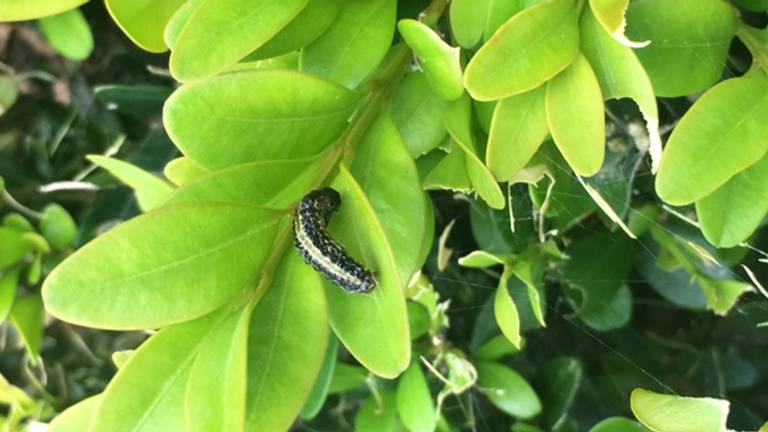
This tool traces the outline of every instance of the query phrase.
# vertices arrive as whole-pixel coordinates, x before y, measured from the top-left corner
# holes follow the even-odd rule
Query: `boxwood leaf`
[[[10,313],[17,291],[19,281],[20,269],[14,269],[12,270],[5,270],[0,273],[0,323],[4,323]]]
[[[505,182],[510,180],[529,162],[549,133],[545,107],[545,92],[546,86],[541,86],[536,89],[500,100],[494,109],[490,129],[486,154],[486,162],[493,175],[500,181]]]
[[[50,274],[43,284],[43,297],[49,312],[64,320],[86,326],[115,329],[154,328],[199,317],[217,308],[255,282],[269,251],[280,214],[256,207],[221,203],[195,203],[165,207],[138,217],[111,230],[71,255]]]
[[[760,226],[768,211],[768,153],[762,159],[745,170],[741,171],[712,193],[701,200],[696,201],[696,210],[703,234],[710,243],[718,247],[726,248],[735,246],[744,241]]]
[[[134,354],[109,383],[103,394],[103,399],[97,410],[88,432],[146,432],[155,431],[182,432],[186,430],[185,425],[184,395],[191,367],[199,350],[209,334],[216,329],[227,314],[223,311],[189,322],[168,327],[151,337],[138,348]]]
[[[88,432],[93,417],[102,399],[102,395],[99,394],[83,400],[69,407],[53,419],[48,427],[48,432]]]
[[[43,212],[43,216],[39,224],[40,231],[53,248],[64,248],[70,246],[75,241],[77,234],[77,226],[69,213],[62,207],[55,202],[46,206]]]
[[[735,304],[739,297],[746,292],[753,291],[753,287],[747,283],[735,280],[710,279],[705,277],[697,277],[696,281],[704,292],[707,298],[707,308],[721,316],[725,316]]]
[[[422,191],[416,166],[388,113],[384,113],[370,128],[358,146],[355,161],[351,168],[351,172],[365,193],[386,235],[399,270],[401,284],[405,284],[424,263],[419,261],[422,243],[425,236],[425,197]]]
[[[463,91],[461,66],[459,60],[459,48],[452,47],[442,40],[438,34],[426,25],[413,19],[404,19],[399,22],[397,27],[403,38],[419,59],[419,63],[430,85],[438,96],[446,100],[454,100],[461,96]]]
[[[642,427],[639,423],[623,417],[611,417],[600,422],[591,428],[588,432],[646,432],[646,429]]]
[[[465,71],[464,84],[474,99],[482,101],[495,100],[532,90],[551,78],[567,67],[578,53],[579,40],[578,27],[578,2],[570,0],[554,0],[541,3],[526,9],[509,19],[477,53],[469,63]]]
[[[260,160],[291,159],[311,156],[320,152],[341,134],[357,104],[358,95],[338,85],[306,74],[283,70],[249,70],[221,75],[199,83],[184,86],[175,92],[167,101],[164,112],[164,123],[169,135],[182,152],[209,169],[221,169],[232,165]]]
[[[272,208],[286,208],[300,200],[316,182],[322,168],[321,161],[324,155],[302,159],[279,161],[261,161],[233,166],[204,176],[177,189],[167,198],[163,205],[202,201],[215,201],[248,204]]]
[[[209,171],[189,157],[184,156],[171,160],[164,168],[163,175],[173,183],[180,186],[191,182],[209,174]]]
[[[132,164],[116,159],[95,155],[88,155],[87,159],[106,170],[133,189],[135,192],[140,209],[145,212],[150,210],[155,207],[167,197],[173,190],[172,186],[162,179],[155,176]]]
[[[361,367],[348,365],[349,364],[338,362],[335,367],[329,390],[329,394],[341,393],[360,387],[365,384],[368,373],[365,369]]]
[[[706,92],[686,113],[673,131],[664,150],[656,181],[656,191],[660,198],[673,205],[685,205],[706,197],[736,174],[760,160],[768,151],[768,140],[765,140],[768,114],[768,81],[762,73],[723,81]]]
[[[166,25],[178,9],[184,4],[186,0],[105,0],[106,7],[113,19],[133,42],[146,51],[158,53],[166,51],[167,47],[163,35]]]
[[[41,18],[38,23],[43,34],[55,50],[64,57],[73,60],[84,60],[89,57],[93,49],[94,42],[92,32],[85,18],[79,9],[73,9],[62,13]]]
[[[311,392],[300,413],[301,418],[305,420],[310,420],[317,416],[320,412],[330,391],[332,379],[334,375],[337,362],[338,346],[338,340],[332,332],[329,332],[329,340],[321,368]]]
[[[604,100],[613,99],[630,98],[637,104],[645,120],[650,142],[649,151],[651,156],[652,168],[654,172],[658,169],[662,151],[662,146],[659,130],[659,118],[655,95],[650,79],[633,50],[611,38],[600,25],[592,12],[586,11],[583,15],[581,21],[581,42],[582,52],[589,62],[598,80]]]
[[[436,425],[435,406],[425,377],[421,369],[419,361],[415,361],[410,366],[399,378],[396,396],[397,411],[402,422],[410,432],[431,432],[435,430]]]
[[[194,10],[179,34],[174,46],[169,63],[172,74],[180,81],[189,81],[213,75],[241,59],[268,41],[300,13],[309,0],[285,0],[278,2],[267,0],[218,0],[204,2]],[[260,93],[249,93],[250,96]]]
[[[589,0],[589,5],[592,12],[602,28],[614,39],[621,44],[627,47],[636,48],[641,48],[648,45],[651,41],[634,42],[628,39],[625,34],[626,24],[626,19],[625,15],[630,3],[630,0]]]
[[[193,13],[205,0],[186,0],[169,19],[163,33],[163,39],[166,46],[172,49],[174,47],[179,35]]]
[[[254,52],[245,57],[244,61],[251,61],[275,57],[302,48],[320,37],[330,26],[337,17],[346,0],[311,0],[307,5],[295,18],[270,40]]]
[[[396,89],[391,107],[391,115],[412,156],[417,157],[427,153],[441,144],[447,133],[443,121],[443,114],[447,106],[447,102],[436,95],[428,83],[423,72],[414,72],[406,76]]]
[[[491,402],[504,412],[515,417],[522,419],[532,418],[541,412],[541,403],[536,393],[526,380],[513,370],[499,363],[488,361],[481,361],[476,364],[478,375],[478,383],[481,390]]]
[[[320,275],[302,261],[297,252],[292,249],[284,257],[266,294],[255,307],[248,336],[248,381],[246,430],[250,432],[288,430],[300,411],[311,390],[322,365],[328,341],[328,313]]]
[[[161,113],[163,105],[172,92],[172,88],[162,85],[144,84],[130,85],[113,84],[109,85],[100,85],[94,87],[94,94],[98,100],[107,105],[108,108],[113,108],[123,113],[143,118],[155,115]]]
[[[450,2],[450,19],[452,34],[461,47],[471,48],[477,44],[481,37],[485,40],[489,39],[505,21],[523,8],[520,0],[455,0]]]
[[[645,426],[655,432],[668,431],[672,430],[683,432],[726,432],[726,422],[729,410],[729,401],[711,398],[698,398],[659,394],[639,388],[632,391],[630,398],[630,407],[636,418]]]
[[[189,379],[186,387],[184,403],[188,432],[204,432],[219,429],[229,431],[243,431],[245,422],[246,384],[245,380],[247,363],[248,331],[252,310],[248,306],[228,315],[214,328],[202,343],[189,373]]]
[[[365,400],[355,416],[355,432],[393,432],[402,430],[402,426],[398,420],[397,415],[397,408],[395,392],[390,390],[380,390],[378,398],[370,396]]]
[[[725,64],[731,40],[734,36],[737,19],[735,9],[726,3],[718,0],[684,0],[671,2],[664,0],[651,0],[639,2],[631,2],[627,14],[628,25],[627,34],[631,40],[652,41],[649,45],[636,51],[637,55],[651,79],[657,96],[672,97],[689,95],[706,89],[719,80]]]
[[[40,351],[45,324],[44,323],[44,309],[42,300],[39,295],[36,294],[15,299],[10,314],[11,321],[20,334],[23,341],[24,345],[32,360],[32,364],[36,364],[36,358]]]
[[[424,190],[452,190],[468,194],[472,189],[467,169],[467,157],[465,152],[457,145],[453,145],[451,151],[441,159],[429,173],[425,177],[422,182]]]
[[[350,173],[343,166],[331,186],[340,192],[343,203],[338,213],[331,221],[329,229],[332,235],[350,252],[351,256],[366,265],[374,272],[378,285],[371,293],[363,295],[349,293],[326,281],[325,287],[329,305],[330,319],[335,332],[344,345],[357,360],[373,373],[385,378],[394,378],[407,368],[410,362],[411,349],[403,288],[390,244],[371,204],[360,187]]]
[[[508,290],[507,285],[512,272],[506,266],[500,278],[494,299],[494,312],[495,318],[502,332],[513,345],[519,349],[521,345],[520,324],[520,319],[517,308]]]
[[[396,0],[357,0],[347,2],[329,29],[321,37],[301,50],[300,70],[335,81],[349,88],[355,88],[373,71],[384,58],[392,42],[396,17]]]
[[[605,149],[605,118],[602,94],[596,77],[589,63],[583,55],[578,55],[571,65],[548,83],[546,91],[546,106],[547,120],[554,142],[572,169],[579,175],[590,176],[598,172],[604,161]]]
[[[12,228],[6,227],[0,227],[0,242],[3,246],[0,250],[0,269],[4,269],[18,262],[35,249],[35,244],[24,238],[23,235]]]
[[[547,429],[557,429],[567,418],[567,413],[573,403],[583,375],[583,369],[580,362],[576,358],[568,357],[561,357],[550,361],[541,369],[540,375],[537,379],[537,386],[545,408],[544,417],[544,423]]]
[[[2,9],[0,9],[0,21],[23,21],[58,14],[75,8],[87,2],[89,0],[4,0]]]

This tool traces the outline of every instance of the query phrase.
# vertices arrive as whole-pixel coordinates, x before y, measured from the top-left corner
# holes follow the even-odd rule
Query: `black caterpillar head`
[[[304,202],[308,203],[323,214],[329,214],[338,210],[341,204],[341,196],[337,191],[331,188],[325,188],[317,190],[311,192],[305,197]]]

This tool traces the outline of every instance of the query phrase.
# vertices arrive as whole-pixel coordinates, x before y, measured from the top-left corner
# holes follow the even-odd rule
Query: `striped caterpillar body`
[[[341,206],[341,197],[336,190],[329,188],[325,188],[311,192],[304,197],[297,207],[293,223],[295,238],[295,245],[306,263],[322,274],[325,278],[348,291],[356,293],[366,293],[372,291],[376,286],[376,281],[369,270],[349,256],[345,249],[334,241],[327,232],[326,228],[331,216]]]

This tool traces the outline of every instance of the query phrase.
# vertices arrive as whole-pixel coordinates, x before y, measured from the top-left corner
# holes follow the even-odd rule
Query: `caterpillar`
[[[341,202],[341,196],[337,191],[331,188],[323,188],[309,193],[301,200],[295,212],[293,227],[295,238],[295,245],[304,261],[330,281],[347,291],[355,293],[366,293],[371,291],[376,287],[377,283],[373,276],[372,272],[349,256],[345,249],[341,246],[327,233],[326,228],[332,214],[339,209]]]

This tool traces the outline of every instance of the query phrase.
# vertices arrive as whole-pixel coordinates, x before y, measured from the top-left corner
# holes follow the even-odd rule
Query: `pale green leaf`
[[[442,40],[438,34],[433,30],[421,22],[411,19],[404,19],[399,22],[397,27],[403,38],[419,59],[419,63],[430,85],[437,95],[446,100],[454,100],[462,95],[463,91],[461,66],[459,62],[459,48],[452,47]]]
[[[397,408],[395,392],[390,390],[379,390],[379,398],[371,396],[365,400],[355,416],[355,432],[398,432],[403,430],[397,418]]]
[[[753,291],[753,287],[749,284],[744,282],[733,280],[727,280],[711,279],[701,277],[696,279],[696,281],[704,292],[707,298],[707,307],[718,315],[725,316],[735,304],[739,297],[744,293]]]
[[[711,194],[696,202],[696,210],[702,232],[709,242],[718,247],[726,248],[735,246],[746,240],[760,225],[768,212],[768,158],[768,154],[759,161],[745,170],[738,173]]]
[[[502,332],[515,347],[520,348],[521,344],[520,325],[520,317],[516,306],[508,290],[507,285],[512,272],[506,267],[500,278],[494,299],[494,312],[495,318]]]
[[[254,308],[248,339],[248,386],[246,431],[253,432],[287,430],[298,415],[311,390],[322,365],[329,336],[328,313],[320,275],[304,263],[296,251],[292,249],[284,258],[267,293]]]
[[[726,80],[707,91],[686,113],[673,131],[664,150],[656,181],[656,192],[662,200],[674,205],[685,205],[705,197],[727,182],[731,177],[760,160],[768,151],[768,140],[765,140],[768,114],[768,80],[764,76],[755,75]]]
[[[184,185],[207,175],[209,171],[189,157],[179,157],[168,162],[164,168],[163,173],[171,182],[179,186]]]
[[[189,81],[213,75],[241,59],[268,41],[301,12],[309,0],[284,0],[277,2],[266,0],[217,0],[204,2],[194,10],[175,41],[169,64],[172,73],[179,81]]]
[[[186,432],[185,419],[184,400],[189,374],[196,355],[209,334],[217,329],[227,313],[219,312],[193,321],[165,328],[142,344],[127,363],[117,373],[108,385],[88,432]]]
[[[119,350],[121,351],[116,351],[112,353],[111,357],[112,361],[118,369],[121,369],[133,355],[135,352],[135,350]]]
[[[248,338],[248,329],[251,317],[251,308],[247,307],[227,315],[210,333],[202,343],[189,372],[189,377],[185,392],[184,407],[186,414],[187,432],[206,432],[219,429],[229,431],[243,431],[245,421],[246,381]]]
[[[399,378],[396,396],[397,411],[402,422],[409,431],[414,432],[431,432],[435,430],[436,425],[435,406],[425,377],[420,365],[420,361],[415,361],[411,365]]]
[[[46,206],[43,212],[43,216],[39,224],[40,232],[50,244],[53,248],[64,248],[72,245],[76,238],[77,234],[77,227],[72,217],[64,208],[57,204],[53,203]]]
[[[95,155],[89,155],[87,159],[107,171],[134,190],[140,208],[145,212],[151,210],[163,201],[173,191],[173,187],[164,180],[153,175],[132,164],[116,159]]]
[[[596,77],[589,63],[582,55],[578,55],[571,65],[548,83],[546,93],[546,106],[547,120],[554,142],[572,169],[579,175],[590,176],[598,172],[604,161],[605,147],[605,118],[602,94]]]
[[[531,90],[552,78],[568,66],[578,53],[579,40],[578,27],[578,2],[570,0],[552,0],[535,5],[520,12],[500,27],[494,35],[477,53],[472,59],[465,70],[464,84],[474,99],[484,101],[500,99]]]
[[[698,398],[659,394],[639,388],[632,391],[630,398],[631,409],[636,418],[646,427],[655,432],[726,432],[726,422],[729,410],[729,401],[711,398]]]
[[[43,295],[48,311],[61,319],[81,325],[113,329],[153,328],[191,319],[211,312],[254,283],[269,252],[280,214],[250,206],[219,203],[195,203],[165,207],[138,217],[111,230],[71,255],[50,274],[43,285]]]
[[[631,98],[638,106],[646,122],[646,126],[650,143],[649,150],[651,157],[653,172],[657,170],[661,158],[662,146],[659,130],[659,118],[655,95],[650,79],[633,50],[611,38],[600,25],[592,12],[587,11],[582,15],[581,26],[581,45],[582,51],[592,67],[600,85],[604,100],[612,99]]]
[[[511,369],[499,363],[487,361],[481,361],[476,364],[478,375],[478,383],[481,390],[494,405],[504,412],[515,417],[522,419],[532,418],[540,413],[542,408],[539,398],[528,382],[521,376]]]
[[[144,50],[157,53],[166,52],[167,48],[163,35],[168,22],[178,9],[184,4],[186,0],[105,0],[107,9],[114,20],[131,40]]]
[[[329,228],[331,233],[349,252],[352,256],[372,270],[379,285],[369,294],[351,294],[328,282],[324,285],[328,299],[331,323],[338,337],[354,357],[370,371],[384,378],[394,378],[410,365],[410,339],[403,288],[405,281],[401,282],[390,244],[372,205],[350,173],[342,167],[332,186],[340,192],[343,203],[338,213],[331,221]]]
[[[465,152],[456,145],[452,145],[452,149],[449,154],[445,155],[426,176],[422,182],[424,190],[452,190],[468,194],[472,189],[467,169],[467,157]]]
[[[520,348],[515,347],[504,335],[497,335],[492,338],[479,347],[474,354],[478,359],[487,360],[497,360],[504,357],[514,355],[520,352],[525,344],[523,339]]]
[[[300,70],[335,81],[349,88],[355,88],[372,72],[384,58],[391,44],[395,28],[396,12],[396,0],[357,0],[347,2],[329,29],[321,37],[301,50]]]
[[[3,0],[3,5],[0,9],[0,22],[13,21],[24,21],[58,14],[75,8],[87,2],[89,0]]]
[[[651,79],[656,95],[666,97],[684,96],[705,90],[720,79],[726,60],[737,20],[735,8],[720,0],[646,0],[631,2],[627,14],[628,25],[627,35],[630,39],[640,41],[651,41],[649,45],[635,51]]]
[[[14,327],[18,330],[26,349],[29,354],[33,364],[36,364],[36,358],[40,351],[45,324],[43,302],[38,294],[28,296],[15,299],[10,312],[10,317]]]
[[[482,250],[478,250],[469,253],[469,254],[459,258],[458,261],[459,265],[470,268],[486,268],[505,263],[504,257],[499,256]]]
[[[421,246],[426,234],[424,213],[426,205],[415,164],[388,113],[385,112],[370,128],[357,149],[355,161],[351,168],[351,172],[365,193],[386,235],[399,270],[401,283],[405,284],[424,262],[420,261]]]
[[[503,23],[522,8],[519,0],[451,0],[450,5],[450,10],[449,14],[452,34],[461,47],[471,48],[479,42],[481,37],[486,40],[490,38]]]
[[[623,417],[611,417],[600,422],[591,428],[588,432],[645,432],[648,431],[638,423]]]
[[[305,420],[310,420],[316,417],[321,411],[331,388],[332,379],[335,374],[335,367],[337,363],[337,359],[339,343],[333,332],[329,332],[329,339],[322,365],[319,373],[312,389],[300,413],[301,418]]]
[[[102,395],[96,395],[83,400],[69,407],[53,419],[48,427],[48,432],[88,432],[93,417],[102,399]]]
[[[186,0],[169,19],[163,32],[163,39],[167,47],[173,49],[177,40],[179,35],[191,16],[195,11],[205,0]]]
[[[94,45],[93,36],[90,28],[83,15],[78,8],[63,13],[42,18],[38,21],[41,31],[54,49],[64,57],[73,60],[84,60],[91,55]]]
[[[589,0],[590,9],[605,32],[622,45],[633,48],[641,48],[648,45],[651,41],[635,42],[628,39],[625,34],[626,24],[626,19],[625,15],[630,2],[630,0]]]
[[[3,246],[0,250],[0,269],[4,269],[22,260],[26,255],[34,250],[34,244],[23,237],[22,233],[17,232],[15,229],[7,227],[0,227],[0,242]]]
[[[533,90],[500,100],[494,109],[490,129],[486,154],[486,163],[493,174],[498,180],[503,182],[511,180],[532,158],[549,133],[545,107],[545,86],[541,86]]]
[[[424,74],[420,72],[414,72],[406,76],[396,89],[391,107],[391,115],[401,134],[412,156],[417,157],[427,153],[438,146],[443,142],[447,132],[443,123],[443,114],[447,106],[447,102],[436,95],[430,87]]]
[[[362,386],[365,384],[368,373],[364,368],[356,366],[352,366],[345,363],[337,363],[335,366],[333,376],[331,380],[329,391],[330,394],[342,393]]]
[[[262,160],[293,159],[315,155],[331,144],[343,131],[350,116],[357,106],[358,95],[336,84],[306,74],[283,70],[251,70],[221,75],[199,83],[184,86],[173,94],[165,104],[164,123],[169,135],[182,152],[208,169],[221,169],[232,165]]]

